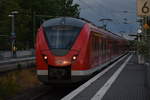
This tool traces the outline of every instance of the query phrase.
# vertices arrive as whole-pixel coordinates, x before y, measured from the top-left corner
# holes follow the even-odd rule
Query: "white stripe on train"
[[[85,75],[89,75],[92,74],[93,72],[97,71],[109,64],[110,62],[108,62],[100,66],[97,66],[97,67],[88,70],[83,70],[82,71],[80,70],[80,71],[75,71],[75,70],[74,71],[71,71],[71,74],[72,76],[85,76]],[[48,75],[48,70],[37,70],[37,75]],[[119,58],[120,56],[115,58],[115,59],[111,60],[111,62]],[[121,55],[122,56],[122,55]]]
[[[73,71],[71,71],[71,75],[74,76],[82,76],[89,75],[96,71],[101,69],[103,67],[107,65],[108,63],[104,64],[102,65],[104,66],[98,66],[94,68],[87,70]],[[37,70],[37,75],[48,75],[48,70]]]

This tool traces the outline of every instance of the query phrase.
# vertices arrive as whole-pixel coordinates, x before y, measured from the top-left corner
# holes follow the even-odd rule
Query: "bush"
[[[145,57],[149,57],[150,56],[149,53],[149,48],[146,42],[142,41],[138,42],[137,41],[138,53],[144,56]]]
[[[20,87],[17,83],[16,81],[16,77],[13,75],[9,75],[6,77],[1,77],[0,80],[0,100],[3,99],[1,100],[6,99],[6,97],[14,95],[15,93],[19,91]]]
[[[31,88],[37,85],[41,84],[38,80],[36,76],[35,69],[23,69],[25,70],[20,70],[8,73],[6,75],[0,76],[0,100],[10,99],[10,97],[11,97],[22,91],[26,89]]]

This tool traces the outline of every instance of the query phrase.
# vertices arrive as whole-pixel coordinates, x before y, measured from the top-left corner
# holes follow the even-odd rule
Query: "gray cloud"
[[[112,32],[119,33],[121,31],[125,31],[127,34],[136,33],[137,29],[137,25],[138,26],[136,22],[137,17],[136,14],[136,0],[74,0],[74,3],[76,3],[80,5],[81,11],[80,16],[87,19],[91,21],[95,24],[101,26],[102,24],[102,22],[97,21],[102,18],[109,18],[113,19],[113,21],[108,23],[107,21],[108,27],[108,29],[112,31]],[[124,20],[125,22],[124,18],[128,19],[127,20],[126,22],[130,24],[123,24]],[[126,13],[124,13],[124,11],[129,11]]]

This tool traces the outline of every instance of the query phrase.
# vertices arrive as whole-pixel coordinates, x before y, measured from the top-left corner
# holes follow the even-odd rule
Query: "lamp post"
[[[11,40],[12,38],[11,45],[12,53],[12,57],[16,57],[16,39],[15,26],[15,15],[18,14],[18,11],[12,11],[11,14],[7,15],[10,17],[11,17]]]

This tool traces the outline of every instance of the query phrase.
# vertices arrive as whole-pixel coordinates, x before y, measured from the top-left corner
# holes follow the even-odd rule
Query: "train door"
[[[109,58],[112,59],[113,53],[113,41],[110,37],[109,42]]]
[[[103,36],[102,41],[102,63],[105,63],[106,58],[106,54],[105,51],[106,53],[105,49],[106,51],[105,44],[105,38]]]
[[[102,64],[102,37],[100,37],[99,40],[99,64]]]
[[[95,45],[96,47],[95,46],[96,50],[96,65],[99,65],[99,36],[97,34],[95,37],[96,42],[95,40]]]
[[[94,67],[95,66],[96,52],[96,39],[94,35],[94,32],[91,33],[90,44],[90,61],[91,67]]]
[[[106,38],[105,43],[105,49],[106,53],[105,51],[106,58],[106,61],[110,60],[109,59],[108,46],[108,38]]]
[[[111,58],[111,39],[109,37],[107,43],[107,47],[108,51],[107,49],[108,56],[108,60],[112,59]]]
[[[89,56],[90,66],[93,67],[93,57],[94,59],[93,54],[94,54],[93,49],[93,33],[91,33],[90,40],[89,46],[90,44],[89,49],[90,47],[89,51],[90,57]]]

